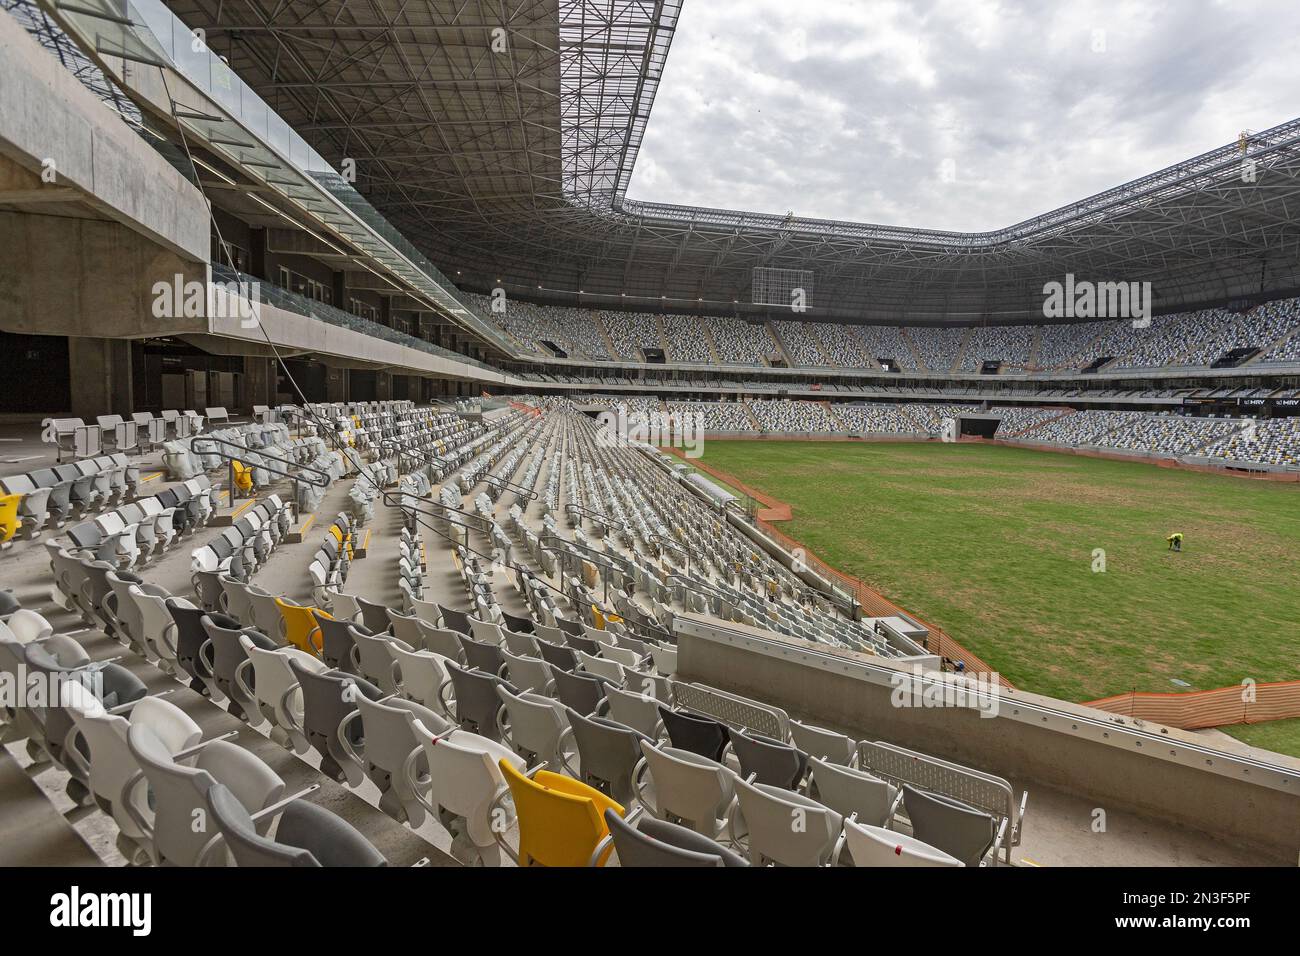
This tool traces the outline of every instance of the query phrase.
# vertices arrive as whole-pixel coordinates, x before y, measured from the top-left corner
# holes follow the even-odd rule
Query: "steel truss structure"
[[[971,234],[798,218],[627,200],[626,191],[684,0],[165,0],[182,21],[206,32],[207,42],[336,169],[344,158],[356,159],[359,190],[447,274],[472,289],[498,286],[539,300],[655,310],[752,312],[750,279],[754,266],[810,270],[818,283],[817,307],[803,317],[873,322],[1007,322],[1042,320],[1043,285],[1069,274],[1097,281],[1150,281],[1158,311],[1280,294],[1300,288],[1300,119],[994,233]]]

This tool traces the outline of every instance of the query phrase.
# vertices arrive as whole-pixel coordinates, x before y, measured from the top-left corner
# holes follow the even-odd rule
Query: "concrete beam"
[[[144,140],[116,117],[11,17],[0,17],[0,153],[28,171],[54,173],[54,182],[41,184],[72,189],[92,208],[185,260],[206,262],[209,252],[208,208],[205,198]]]

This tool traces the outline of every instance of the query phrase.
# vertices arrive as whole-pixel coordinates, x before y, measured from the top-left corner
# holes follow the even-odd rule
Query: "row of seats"
[[[24,538],[33,540],[44,530],[61,528],[67,522],[101,509],[115,506],[139,495],[141,480],[139,468],[130,462],[125,452],[72,462],[0,479],[0,489],[6,497],[17,498],[9,504],[14,510]]]
[[[1300,299],[1277,300],[1246,312],[1212,309],[1156,317],[1147,325],[1131,318],[1042,325],[956,327],[867,325],[779,320],[753,324],[734,317],[639,313],[546,306],[510,300],[504,312],[495,312],[486,297],[474,297],[488,321],[497,325],[527,351],[550,355],[539,343],[553,341],[573,357],[603,362],[643,359],[642,349],[667,343],[669,363],[698,363],[718,360],[726,364],[765,366],[783,351],[791,367],[873,369],[886,359],[901,369],[941,373],[978,371],[984,362],[996,363],[1014,371],[1081,369],[1102,358],[1114,361],[1116,368],[1207,367],[1232,350],[1259,351],[1262,363],[1295,362],[1300,353]]]

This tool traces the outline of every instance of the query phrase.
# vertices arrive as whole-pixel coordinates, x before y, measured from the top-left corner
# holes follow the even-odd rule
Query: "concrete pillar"
[[[268,230],[263,227],[252,227],[250,231],[250,258],[249,265],[250,273],[255,277],[265,281],[271,281],[271,276],[269,272],[269,258],[267,252],[267,244]]]
[[[385,401],[391,399],[392,395],[391,383],[392,377],[391,373],[386,371],[376,371],[375,382],[376,401]]]
[[[333,304],[338,308],[348,312],[346,278],[346,271],[335,271],[332,275]]]
[[[388,327],[392,327],[392,298],[389,296],[381,296],[380,301],[379,320],[381,324]]]
[[[96,416],[115,413],[128,416],[133,410],[131,341],[124,339],[69,337],[70,397],[72,415],[93,422]]]

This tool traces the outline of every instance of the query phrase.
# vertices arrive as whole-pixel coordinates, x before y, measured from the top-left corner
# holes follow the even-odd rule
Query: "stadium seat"
[[[850,818],[844,821],[844,843],[856,867],[959,867],[964,865],[962,861],[916,839],[895,831],[858,823]]]
[[[513,851],[500,839],[501,844],[520,866],[577,867],[591,864],[593,852],[609,833],[604,818],[607,809],[622,815],[623,807],[602,793],[571,778],[542,769],[529,776],[519,771],[511,761],[501,759],[499,766],[512,795],[519,826],[518,851]],[[594,865],[604,865],[605,859],[597,859]]]
[[[206,806],[237,865],[255,867],[378,867],[387,865],[387,860],[362,834],[344,820],[324,808],[300,799],[290,802],[280,810],[273,838],[258,833],[255,817],[237,795],[224,784],[214,783],[206,791]]]
[[[747,867],[749,862],[722,845],[692,830],[659,820],[641,812],[640,808],[624,817],[612,809],[605,810],[605,820],[620,867]],[[593,862],[599,859],[604,849],[602,844],[593,854]]]

